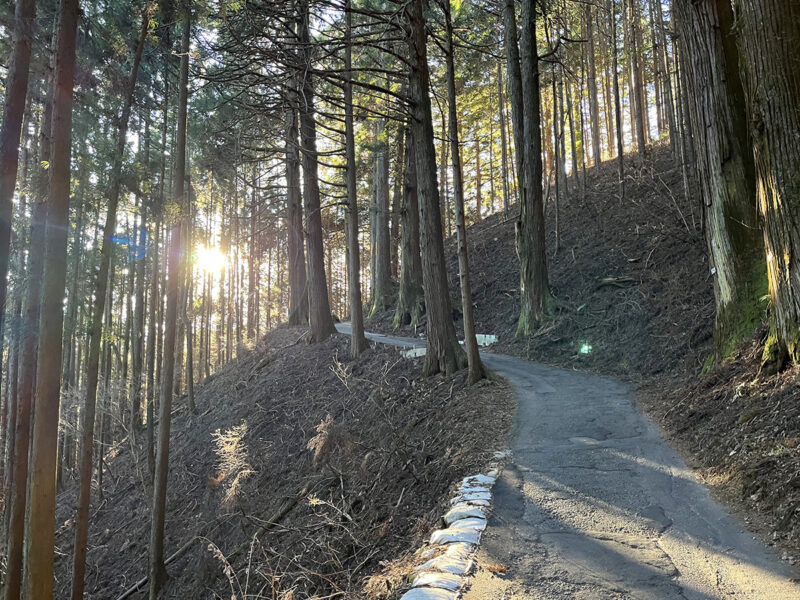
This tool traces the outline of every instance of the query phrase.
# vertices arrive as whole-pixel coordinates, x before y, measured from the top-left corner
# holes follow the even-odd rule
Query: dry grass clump
[[[243,422],[238,425],[230,428],[225,431],[218,429],[211,434],[215,447],[219,475],[213,480],[215,484],[226,483],[220,506],[224,509],[230,509],[234,506],[243,481],[254,472],[249,464],[247,446],[243,439],[247,432],[247,423]]]

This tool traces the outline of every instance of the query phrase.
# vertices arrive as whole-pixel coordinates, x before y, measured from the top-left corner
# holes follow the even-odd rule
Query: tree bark
[[[464,209],[463,176],[459,147],[457,105],[454,58],[453,29],[450,5],[449,1],[444,3],[445,24],[447,48],[446,57],[449,133],[453,178],[460,284],[464,325],[464,341],[468,363],[468,382],[472,384],[485,377],[485,371],[480,358],[476,337],[471,292]]]
[[[756,206],[752,199],[756,196],[754,165],[747,128],[743,90],[738,71],[739,58],[733,31],[733,15],[727,0],[721,0],[719,12],[715,0],[696,3],[689,0],[675,0],[674,9],[679,16],[682,43],[687,53],[687,94],[690,99],[692,133],[698,149],[696,164],[703,203],[705,230],[716,301],[713,360],[725,358],[741,343],[749,338],[761,318],[760,299],[768,293],[765,259]]]
[[[7,73],[3,116],[0,128],[0,349],[3,345],[4,317],[7,300],[7,277],[13,213],[12,199],[16,185],[19,155],[19,145],[28,89],[31,48],[35,25],[35,0],[17,0],[14,17],[13,30],[13,55]]]
[[[46,232],[36,390],[36,411],[31,442],[28,511],[26,523],[23,597],[48,599],[53,596],[56,473],[63,319],[63,299],[66,281],[67,234],[68,230],[73,91],[77,26],[79,10],[77,0],[62,0],[59,11],[53,88],[52,141],[52,159],[49,166],[49,191]]]
[[[360,255],[356,172],[355,143],[353,120],[352,57],[352,21],[351,0],[346,0],[345,9],[346,28],[345,35],[345,78],[344,91],[346,159],[347,216],[346,229],[347,236],[348,284],[351,331],[351,357],[356,359],[367,346],[364,331],[362,308],[360,273]]]
[[[143,14],[141,31],[126,88],[124,102],[118,126],[116,145],[113,161],[106,219],[103,236],[100,266],[96,282],[92,322],[90,332],[86,395],[83,409],[80,448],[80,482],[75,533],[73,561],[72,600],[83,600],[85,567],[93,463],[94,433],[100,347],[102,336],[102,319],[105,306],[108,283],[108,275],[113,253],[113,240],[116,230],[116,214],[120,194],[122,165],[126,143],[128,125],[139,68],[149,24],[149,12],[147,8]]]
[[[553,310],[554,301],[549,288],[545,241],[545,228],[542,195],[542,179],[539,64],[537,50],[535,0],[524,0],[522,13],[521,54],[521,68],[523,96],[524,156],[524,182],[520,204],[520,215],[516,225],[516,247],[520,262],[520,285],[521,309],[517,330],[517,336],[529,335],[537,322]]]
[[[614,98],[614,109],[616,125],[617,152],[618,166],[618,179],[620,194],[620,200],[625,200],[624,162],[623,129],[621,110],[621,103],[619,85],[619,74],[616,23],[616,0],[608,0],[608,7],[611,36],[612,56],[612,71]]]
[[[422,267],[427,318],[427,347],[423,373],[430,375],[440,372],[450,374],[466,366],[466,357],[457,340],[452,319],[452,311],[446,273],[441,214],[436,171],[436,159],[430,97],[430,79],[427,58],[425,19],[423,13],[423,0],[411,0],[404,8],[409,46],[411,117],[418,187],[421,237]]]
[[[300,157],[298,147],[297,107],[291,106],[286,111],[285,167],[287,186],[287,242],[290,296],[288,321],[290,325],[302,325],[308,323],[308,298],[306,264],[303,236],[303,214],[300,178]]]
[[[767,371],[779,370],[786,355],[794,362],[800,361],[800,270],[798,248],[800,241],[800,145],[797,140],[800,129],[800,4],[791,0],[736,0],[734,4],[746,101],[754,152],[757,202],[764,223],[764,241],[774,324],[764,352],[764,364]]]
[[[391,305],[392,295],[389,217],[389,169],[386,139],[387,135],[385,119],[380,119],[377,126],[374,162],[374,214],[373,218],[374,234],[373,297],[371,314],[373,315],[378,311]]]
[[[596,168],[601,160],[601,151],[600,122],[595,60],[595,47],[592,6],[588,3],[585,7],[585,12],[584,16],[586,29],[588,73],[589,108],[590,110],[593,163]]]
[[[405,128],[405,142],[403,184],[403,198],[401,207],[402,257],[398,302],[393,324],[395,329],[403,325],[411,325],[416,327],[424,311],[424,294],[422,284],[422,265],[420,251],[420,218],[417,189],[416,163],[413,134],[409,124]]]
[[[508,216],[509,204],[508,162],[506,124],[504,90],[502,74],[502,67],[499,60],[497,65],[498,97],[501,141],[502,190],[503,196],[503,207],[505,215]]]
[[[5,600],[17,600],[20,596],[20,589],[22,582],[22,567],[28,469],[28,451],[30,443],[30,426],[33,413],[33,399],[37,368],[38,329],[31,325],[39,322],[43,262],[44,258],[46,206],[43,195],[38,195],[31,212],[30,245],[27,273],[27,288],[25,312],[25,323],[29,324],[21,333],[20,352],[21,356],[13,436],[14,443],[10,492],[8,497],[9,523],[7,531],[7,575],[5,585]]]
[[[509,94],[511,109],[512,130],[514,142],[514,149],[517,193],[521,195],[524,188],[524,164],[525,136],[523,116],[524,112],[523,99],[523,89],[516,17],[515,0],[506,0],[504,6],[504,30]]]
[[[300,101],[300,129],[304,187],[303,198],[306,221],[305,232],[307,251],[307,265],[309,300],[310,339],[314,342],[321,342],[335,332],[329,301],[328,288],[325,271],[320,194],[318,174],[318,158],[316,144],[316,130],[313,81],[310,73],[306,73],[303,82]],[[310,12],[308,0],[300,0],[299,5],[300,15],[300,43],[303,48],[303,63],[307,68],[311,68],[312,56],[309,27]]]
[[[191,20],[190,8],[187,4],[184,8],[180,67],[178,89],[177,131],[175,152],[176,158],[174,173],[174,204],[178,207],[181,217],[172,230],[168,253],[168,279],[166,292],[167,298],[163,350],[164,358],[159,415],[158,441],[151,518],[151,531],[149,549],[149,600],[157,600],[158,593],[167,577],[164,561],[164,532],[166,505],[167,481],[169,466],[169,442],[171,422],[172,394],[175,364],[176,328],[178,317],[178,303],[181,283],[185,272],[185,256],[182,252],[182,235],[184,215],[188,213],[185,194],[188,80]]]

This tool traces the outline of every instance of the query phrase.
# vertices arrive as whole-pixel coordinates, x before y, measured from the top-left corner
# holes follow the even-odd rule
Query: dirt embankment
[[[626,159],[626,201],[618,197],[616,164],[607,163],[589,171],[584,195],[570,187],[569,198],[559,206],[557,239],[555,206],[551,199],[547,208],[549,276],[560,311],[529,337],[515,338],[519,304],[519,265],[514,246],[514,214],[498,214],[469,228],[468,237],[477,332],[499,335],[500,341],[493,350],[548,364],[620,377],[638,383],[640,402],[697,469],[700,478],[790,560],[800,560],[800,370],[796,366],[774,378],[759,376],[759,360],[764,331],[757,332],[752,343],[706,376],[700,374],[710,350],[714,315],[713,281],[706,255],[699,203],[685,197],[680,169],[674,167],[666,147],[656,148],[646,162]],[[460,305],[455,245],[448,245],[448,268],[454,306]],[[391,315],[382,313],[369,327],[391,328]]]
[[[394,560],[417,546],[441,515],[450,485],[483,466],[503,443],[512,412],[511,393],[504,383],[487,381],[468,388],[463,376],[422,378],[420,361],[403,360],[395,349],[380,346],[370,349],[355,361],[349,359],[348,340],[340,334],[317,346],[304,343],[302,328],[281,328],[269,333],[257,348],[197,388],[198,415],[188,416],[183,399],[177,400],[172,432],[166,536],[166,555],[196,537],[189,551],[171,564],[164,598],[301,598],[342,593],[349,598],[361,597],[364,580],[381,571],[383,561]],[[87,568],[87,598],[115,599],[145,574],[150,526],[148,505],[152,490],[143,448],[127,439],[108,450],[102,500],[93,502]],[[68,597],[76,484],[72,480],[58,497],[57,576],[58,597]]]

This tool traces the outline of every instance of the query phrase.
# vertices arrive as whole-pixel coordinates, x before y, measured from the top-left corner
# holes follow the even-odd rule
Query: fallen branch
[[[165,560],[164,565],[166,566],[178,559],[190,549],[195,542],[201,539],[201,536],[194,536]],[[146,575],[129,588],[121,595],[116,600],[124,600],[143,588],[148,583],[148,576]]]
[[[189,539],[164,561],[165,567],[175,561],[188,551],[196,541],[204,539],[203,535],[198,534]],[[138,591],[142,590],[149,580],[147,575],[139,580],[132,586],[125,591],[117,600],[124,600],[128,598]],[[227,519],[220,519],[209,528],[209,534],[212,532]]]
[[[597,290],[598,289],[605,286],[626,287],[635,284],[636,282],[633,278],[629,277],[607,277],[600,280],[597,286]]]
[[[295,497],[291,498],[256,531],[251,539],[254,539],[273,528],[276,525],[309,493],[311,484],[307,484]],[[230,563],[238,554],[242,552],[250,546],[251,541],[247,540],[241,544],[229,554],[226,558]]]

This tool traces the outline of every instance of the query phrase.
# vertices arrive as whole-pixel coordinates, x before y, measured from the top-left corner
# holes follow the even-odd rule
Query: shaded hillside
[[[453,377],[420,378],[420,362],[402,359],[396,350],[380,346],[367,351],[356,361],[349,360],[348,339],[339,334],[319,345],[306,345],[302,328],[280,328],[271,332],[257,347],[197,388],[198,415],[187,416],[184,399],[178,399],[172,428],[166,542],[166,556],[194,538],[189,551],[168,567],[170,578],[162,598],[199,598],[232,597],[285,598],[292,589],[298,598],[341,593],[358,598],[364,579],[380,570],[382,561],[397,558],[417,544],[441,514],[448,488],[462,476],[483,466],[504,440],[512,408],[509,390],[502,382],[485,382],[467,389],[463,373]],[[151,490],[144,450],[127,438],[107,451],[103,499],[93,503],[88,557],[87,598],[115,599],[146,573],[150,525],[148,504]],[[58,498],[57,571],[58,597],[68,597],[76,485],[72,480]],[[222,575],[229,560],[232,568]]]
[[[560,306],[559,313],[526,339],[515,338],[519,304],[519,265],[514,246],[514,205],[508,218],[501,212],[471,227],[468,233],[470,265],[477,332],[498,335],[499,343],[492,349],[544,363],[598,372],[636,380],[661,372],[686,369],[694,372],[702,366],[708,351],[714,316],[713,291],[701,228],[699,207],[685,198],[680,170],[673,165],[667,147],[652,147],[652,160],[641,166],[638,160],[627,158],[627,200],[619,201],[615,162],[603,163],[598,170],[588,169],[585,195],[581,196],[570,179],[570,196],[556,208],[552,198],[547,207],[550,284]],[[448,269],[454,306],[459,306],[457,250],[451,238],[448,248]],[[373,319],[381,329],[391,328],[391,314],[385,313]],[[556,239],[556,218],[560,235]]]

